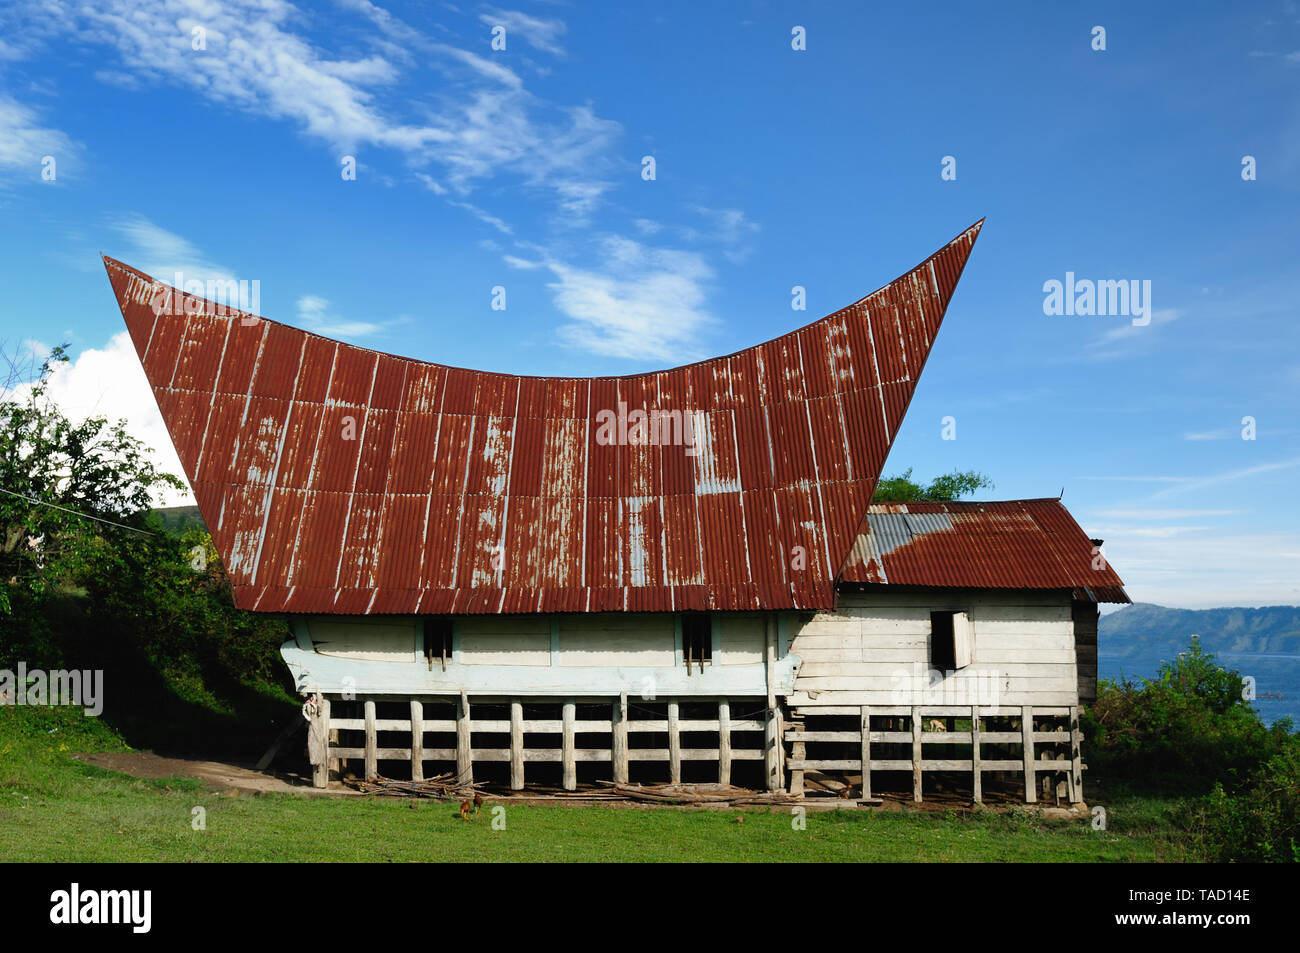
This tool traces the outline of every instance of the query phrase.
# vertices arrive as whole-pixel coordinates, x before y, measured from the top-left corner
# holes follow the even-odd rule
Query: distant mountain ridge
[[[1099,618],[1098,674],[1104,679],[1155,677],[1162,663],[1186,649],[1195,633],[1205,650],[1215,653],[1221,665],[1254,679],[1258,693],[1254,705],[1268,725],[1287,717],[1300,725],[1300,606],[1237,607],[1196,610],[1170,608],[1152,604],[1135,604]]]
[[[1169,658],[1186,648],[1192,634],[1198,635],[1205,650],[1219,653],[1300,655],[1300,606],[1236,607],[1193,610],[1138,603],[1101,617],[1099,621],[1099,650],[1110,657],[1132,661]]]

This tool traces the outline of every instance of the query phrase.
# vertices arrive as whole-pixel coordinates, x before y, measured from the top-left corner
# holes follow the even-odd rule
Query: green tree
[[[956,471],[936,477],[927,485],[923,486],[912,479],[912,467],[901,474],[880,479],[873,497],[873,502],[950,501],[954,501],[983,489],[992,489],[994,485],[990,478],[976,471]]]
[[[157,490],[185,486],[151,462],[147,446],[126,433],[124,420],[113,424],[101,416],[74,423],[50,399],[51,374],[67,359],[62,348],[23,369],[0,347],[0,612],[0,669],[24,659],[31,668],[103,669],[108,690],[104,716],[131,744],[158,750],[255,753],[298,712],[278,649],[290,634],[284,619],[235,609],[229,580],[206,531],[198,527],[169,532],[151,506]]]
[[[47,394],[54,369],[68,360],[64,347],[56,347],[36,368],[0,348],[0,362],[9,367],[0,396],[0,612],[7,612],[17,589],[36,595],[75,576],[95,541],[104,535],[144,530],[154,493],[161,488],[185,488],[179,478],[161,471],[151,460],[147,446],[126,432],[126,422],[93,416],[79,422],[67,418]]]

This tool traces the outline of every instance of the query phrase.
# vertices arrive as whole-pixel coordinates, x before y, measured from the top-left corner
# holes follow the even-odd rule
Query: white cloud
[[[1161,328],[1178,320],[1182,315],[1180,309],[1171,309],[1152,310],[1149,323],[1144,325],[1135,325],[1128,319],[1124,323],[1105,331],[1089,343],[1089,352],[1084,356],[1097,360],[1105,360],[1127,356],[1137,350],[1138,346],[1150,344],[1160,332]],[[1117,320],[1112,318],[1103,320]]]
[[[504,220],[490,214],[472,203],[448,199],[448,204],[454,207],[460,208],[469,212],[475,217],[506,235],[513,235],[513,229]]]
[[[566,24],[557,19],[539,18],[517,11],[506,11],[488,7],[479,17],[480,21],[490,27],[505,26],[508,51],[510,37],[517,36],[536,49],[562,57],[566,53],[558,40],[567,30]]]
[[[1135,534],[1121,531],[1106,537],[1105,556],[1122,576],[1133,600],[1193,608],[1229,605],[1252,605],[1300,604],[1300,536],[1293,532],[1224,534],[1216,530],[1199,536],[1192,534],[1170,537]]]
[[[333,58],[292,30],[303,19],[301,12],[284,0],[235,0],[217,5],[197,0],[105,0],[99,4],[64,8],[63,15],[80,40],[113,45],[124,67],[144,80],[188,86],[207,99],[260,115],[295,121],[305,133],[348,151],[362,144],[410,150],[423,148],[443,137],[436,129],[395,121],[374,103],[374,94],[365,86],[386,85],[394,81],[396,68],[378,56],[350,60]],[[196,26],[206,30],[206,50],[192,49],[192,31]]]
[[[55,169],[56,175],[65,172],[79,151],[79,146],[62,132],[43,124],[34,110],[7,96],[0,95],[0,172],[12,174],[16,178],[25,177],[34,183],[41,183],[42,161],[45,156],[52,156],[56,159]]]
[[[1115,519],[1150,520],[1154,521],[1213,516],[1238,515],[1246,511],[1235,509],[1190,509],[1126,508],[1104,508],[1095,511],[1100,517]]]
[[[129,334],[125,330],[115,335],[103,349],[86,349],[72,362],[56,366],[52,371],[47,392],[52,402],[71,420],[79,422],[91,416],[104,416],[112,423],[124,418],[127,431],[151,449],[153,461],[163,470],[185,479],[185,474],[167,431]],[[195,503],[188,486],[184,491],[164,490],[155,500],[156,505],[179,505]]]
[[[383,52],[349,57],[336,56],[302,31],[312,23],[310,15],[284,0],[234,0],[216,5],[203,0],[111,0],[84,6],[47,1],[22,4],[18,17],[42,24],[41,42],[50,43],[48,33],[59,28],[87,44],[111,46],[120,63],[102,63],[99,73],[112,84],[165,84],[188,88],[207,100],[254,115],[292,122],[304,134],[348,155],[366,146],[395,150],[415,170],[435,164],[445,170],[445,186],[466,195],[478,180],[504,173],[520,177],[528,185],[551,195],[564,215],[583,217],[593,209],[610,186],[601,170],[612,163],[607,149],[621,130],[617,123],[598,118],[589,106],[558,107],[528,93],[517,73],[496,60],[428,37],[367,0],[343,0],[343,6],[367,19],[378,32],[352,29],[348,47],[367,43]],[[554,52],[564,23],[507,11],[503,13],[523,40]],[[424,66],[438,70],[450,80],[434,99],[401,87],[405,72]],[[23,137],[6,136],[0,148],[26,154]],[[193,50],[191,29],[206,29],[206,50]],[[25,127],[38,130],[27,115]]]
[[[131,247],[131,254],[122,259],[158,280],[174,284],[178,271],[187,280],[192,278],[205,281],[231,278],[235,275],[232,270],[211,260],[187,239],[160,226],[140,215],[132,215],[113,225]]]
[[[1289,460],[1279,461],[1252,466],[1196,478],[1185,478],[1176,485],[1157,491],[1152,497],[1157,497],[1215,486],[1225,483],[1260,475],[1300,467],[1300,458],[1294,458]]]
[[[560,328],[561,339],[572,346],[607,356],[676,364],[700,358],[698,339],[701,331],[717,321],[705,308],[705,286],[714,276],[704,257],[694,252],[653,248],[625,238],[609,237],[602,242],[602,262],[599,270],[576,267],[550,258],[543,263],[558,279],[550,285],[557,308],[573,320]]]
[[[508,266],[515,269],[524,270],[536,270],[545,267],[542,262],[524,259],[514,255],[506,254],[502,258]]]
[[[695,211],[711,223],[711,227],[707,237],[724,245],[723,255],[734,263],[738,263],[749,257],[753,250],[753,240],[761,228],[758,224],[748,219],[742,210],[733,208],[721,209],[713,209],[697,205]]]
[[[310,294],[301,296],[297,302],[298,321],[302,328],[323,336],[342,339],[363,337],[378,334],[398,324],[403,323],[400,319],[386,322],[358,321],[341,318],[331,313],[328,300],[322,297]]]

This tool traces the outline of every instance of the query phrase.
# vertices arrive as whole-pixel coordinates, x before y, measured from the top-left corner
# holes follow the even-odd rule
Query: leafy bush
[[[1291,744],[1291,722],[1284,719],[1269,729],[1243,696],[1240,673],[1219,666],[1215,654],[1205,652],[1194,637],[1187,651],[1163,665],[1155,679],[1138,684],[1132,680],[1102,682],[1096,703],[1084,718],[1089,767],[1098,774],[1127,779],[1147,787],[1201,794],[1220,784],[1229,795],[1245,790],[1261,766]]]
[[[1250,786],[1238,796],[1230,795],[1221,784],[1189,814],[1189,827],[1207,860],[1218,862],[1300,862],[1300,743],[1291,743],[1265,763]]]

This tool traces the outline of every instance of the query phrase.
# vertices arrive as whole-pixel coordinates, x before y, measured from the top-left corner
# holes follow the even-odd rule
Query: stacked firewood
[[[344,782],[364,794],[375,794],[411,798],[431,798],[443,800],[452,800],[479,796],[481,802],[482,783],[461,781],[455,773],[450,772],[430,779],[418,780],[397,780],[376,775],[366,780],[351,778]]]

